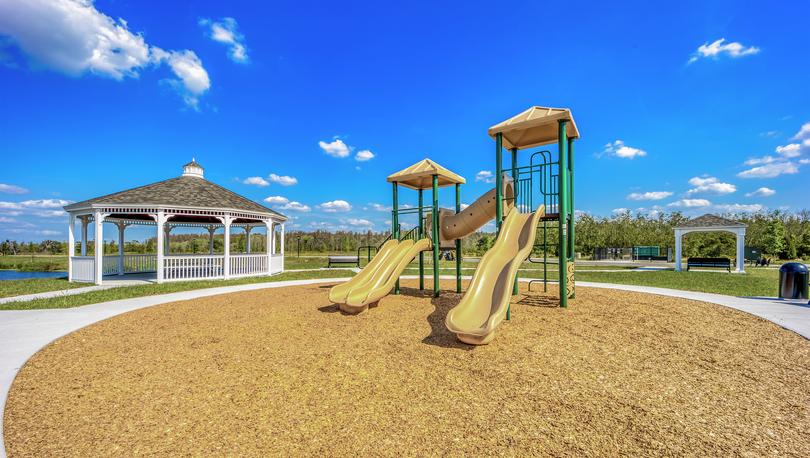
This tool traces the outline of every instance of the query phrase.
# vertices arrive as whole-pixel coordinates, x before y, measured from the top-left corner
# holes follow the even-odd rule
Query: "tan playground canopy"
[[[425,159],[387,177],[388,182],[394,182],[411,189],[428,189],[432,188],[432,176],[437,174],[439,187],[457,184],[462,184],[467,183],[465,179],[429,159]]]
[[[579,138],[579,133],[575,121],[569,109],[565,108],[558,108],[534,106],[507,120],[490,127],[487,133],[494,139],[497,133],[501,133],[503,138],[503,146],[507,149],[516,148],[520,149],[556,143],[558,139],[558,120],[568,120],[567,133],[569,138]]]

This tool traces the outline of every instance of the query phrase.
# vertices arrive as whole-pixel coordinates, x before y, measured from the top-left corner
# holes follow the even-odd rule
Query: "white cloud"
[[[286,210],[302,212],[307,212],[312,211],[310,207],[306,205],[296,201],[291,201],[279,208],[282,210]]]
[[[71,76],[79,76],[85,73],[90,73],[119,80],[126,78],[138,78],[142,70],[166,62],[179,79],[174,86],[189,105],[196,108],[198,99],[211,86],[208,76],[196,54],[189,50],[167,51],[147,43],[142,34],[130,32],[126,21],[122,19],[115,20],[96,9],[92,0],[29,0],[22,2],[0,1],[0,34],[8,36],[29,58],[33,66],[46,67]]]
[[[659,200],[664,199],[672,195],[672,192],[662,191],[653,191],[655,192],[632,193],[627,196],[627,200],[640,201]]]
[[[3,217],[0,217],[0,223],[14,223],[18,221],[13,218]]]
[[[708,193],[720,195],[732,193],[736,191],[736,186],[732,184],[720,182],[717,178],[708,176],[710,177],[694,177],[689,180],[690,185],[695,187],[687,191],[687,195],[691,195],[699,193]]]
[[[710,201],[705,199],[682,199],[668,204],[669,207],[681,207],[685,208],[706,207],[712,204]]]
[[[47,209],[56,208],[61,208],[73,202],[60,199],[41,199],[39,200],[27,200],[19,203],[24,207],[33,208]]]
[[[297,178],[290,176],[282,176],[272,173],[268,177],[269,181],[284,186],[291,186],[297,184],[298,182]]]
[[[760,52],[759,48],[752,46],[747,47],[738,42],[728,42],[723,38],[714,41],[710,44],[707,42],[700,46],[688,61],[689,64],[693,63],[702,58],[709,58],[716,59],[723,55],[733,58],[756,54]]]
[[[738,204],[720,204],[715,206],[716,209],[727,213],[754,213],[759,212],[765,209],[764,205],[758,204]]]
[[[496,182],[496,178],[492,172],[488,170],[482,170],[477,173],[475,177],[475,181],[480,181],[491,184]]]
[[[285,197],[281,196],[269,196],[262,200],[270,204],[285,204],[289,202],[289,201],[290,200]]]
[[[765,187],[761,187],[756,190],[749,193],[745,193],[746,197],[768,197],[772,196],[777,193],[775,190]]]
[[[347,201],[343,200],[335,200],[326,202],[319,205],[318,207],[325,212],[330,213],[342,212],[346,212],[351,211],[352,207]]]
[[[631,213],[631,209],[623,207],[619,207],[621,208],[614,208],[612,211],[612,213],[617,215],[624,214],[629,214]]]
[[[50,230],[40,230],[36,232],[40,235],[51,236],[62,234],[58,231]]]
[[[778,159],[769,155],[767,155],[760,158],[753,158],[746,160],[744,164],[750,166],[765,164],[769,164],[777,161]]]
[[[351,226],[360,227],[373,227],[374,224],[370,221],[365,219],[357,218],[349,218],[341,221]]]
[[[741,172],[737,174],[738,177],[745,178],[771,178],[786,174],[796,174],[799,170],[798,166],[792,162],[773,162],[764,164]]]
[[[40,211],[35,213],[36,216],[48,218],[57,217],[62,217],[67,215],[65,211],[59,210],[50,210],[46,211]]]
[[[384,212],[388,212],[392,211],[392,207],[391,206],[387,206],[377,203],[369,203],[368,205],[372,210],[377,211]]]
[[[340,139],[336,139],[331,142],[327,143],[323,141],[319,141],[319,145],[322,150],[327,154],[333,157],[342,158],[346,157],[350,154],[350,150],[348,146]]]
[[[5,210],[18,210],[24,208],[18,203],[14,202],[0,201],[0,209]]]
[[[803,165],[810,164],[810,158],[803,158],[805,159],[800,159],[798,162]]]
[[[29,192],[29,190],[25,188],[19,186],[8,184],[0,183],[0,193],[15,194],[23,194]]]
[[[461,203],[460,206],[461,210],[465,210],[465,209],[470,206],[469,205],[465,203]]]
[[[793,158],[798,157],[801,153],[802,145],[797,143],[781,146],[777,146],[775,150],[776,153],[785,158]]]
[[[218,21],[213,21],[209,19],[200,19],[199,24],[208,29],[208,36],[213,40],[229,46],[229,57],[235,62],[240,63],[244,63],[248,62],[247,48],[244,43],[244,37],[238,30],[238,25],[236,19],[229,17],[225,17]]]
[[[603,151],[597,156],[607,155],[627,159],[634,159],[637,157],[643,157],[647,155],[647,152],[641,149],[628,146],[621,140],[617,140],[613,142],[606,144]]]
[[[252,176],[254,177],[249,177],[242,181],[243,184],[260,186],[261,187],[265,187],[269,185],[270,184],[268,181],[261,177],[257,176]]]
[[[792,137],[792,140],[799,140],[806,139],[810,138],[810,122],[806,122],[808,123],[803,124],[798,133]]]
[[[360,150],[355,156],[355,160],[362,162],[364,162],[372,159],[376,156],[369,150]]]

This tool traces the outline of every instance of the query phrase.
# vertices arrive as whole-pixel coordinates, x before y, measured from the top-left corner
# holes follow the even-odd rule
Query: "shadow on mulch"
[[[459,341],[455,335],[446,328],[445,323],[445,319],[450,309],[457,305],[461,298],[460,294],[448,291],[442,291],[438,298],[432,298],[433,290],[420,290],[413,288],[402,288],[402,293],[408,295],[416,297],[425,298],[431,297],[431,303],[435,309],[428,315],[427,319],[431,329],[431,333],[422,340],[423,344],[445,348],[453,348],[468,351],[474,350],[475,346],[466,344]]]
[[[559,307],[559,298],[554,296],[537,294],[523,294],[523,297],[516,301],[517,304],[526,305],[534,307],[540,307],[555,308]]]

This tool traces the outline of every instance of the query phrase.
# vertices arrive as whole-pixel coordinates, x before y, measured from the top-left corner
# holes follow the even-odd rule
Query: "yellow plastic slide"
[[[371,261],[356,275],[346,282],[335,286],[330,291],[329,300],[335,303],[344,303],[351,289],[367,281],[385,261],[399,244],[398,240],[390,240],[385,242]]]
[[[445,321],[447,328],[456,334],[460,341],[470,344],[479,345],[487,344],[494,338],[497,327],[503,322],[509,306],[514,279],[521,264],[530,255],[534,242],[538,220],[545,212],[542,204],[533,214],[522,214],[515,210],[510,211],[504,221],[496,243],[482,258],[475,272],[469,288],[457,306],[450,310]]]
[[[430,249],[431,244],[429,239],[422,239],[414,243],[411,239],[399,242],[390,250],[386,253],[381,252],[373,259],[372,264],[379,256],[384,255],[371,273],[347,288],[342,288],[345,284],[334,287],[333,292],[336,288],[341,288],[334,296],[330,291],[330,300],[339,304],[341,310],[348,313],[359,313],[367,309],[369,304],[375,303],[385,296],[390,293],[400,275],[419,252]],[[371,262],[359,275],[371,266]],[[347,291],[344,299],[342,292]]]

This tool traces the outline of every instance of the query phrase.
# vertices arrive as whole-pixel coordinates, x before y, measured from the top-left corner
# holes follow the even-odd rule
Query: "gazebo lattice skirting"
[[[69,214],[69,281],[102,284],[103,276],[141,273],[155,273],[156,282],[207,279],[222,279],[275,274],[284,271],[285,216],[236,194],[204,179],[202,167],[193,161],[184,167],[184,174],[180,177],[70,205],[64,208]],[[168,240],[171,229],[177,227],[206,228],[209,234],[209,249],[207,254],[170,254]],[[133,225],[148,225],[156,227],[156,254],[128,254],[124,253],[125,229]],[[105,222],[114,224],[118,230],[118,254],[104,255],[103,236]],[[251,231],[264,226],[267,232],[266,252],[256,253],[251,252]],[[232,253],[230,247],[231,230],[235,226],[246,233],[246,253]],[[224,232],[223,254],[214,254],[214,234],[220,227]],[[89,224],[94,226],[94,255],[87,256]],[[75,229],[77,220],[81,223],[80,255],[75,255],[76,241]]]

